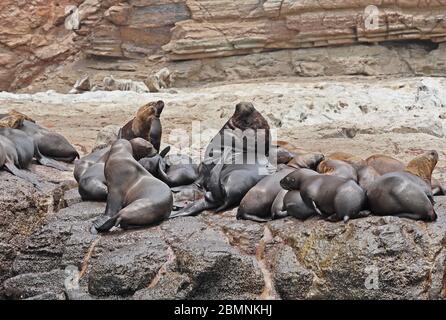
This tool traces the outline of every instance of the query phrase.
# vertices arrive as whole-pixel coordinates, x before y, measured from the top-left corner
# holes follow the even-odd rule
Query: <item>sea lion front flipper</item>
[[[93,228],[98,232],[107,232],[117,224],[118,215],[111,217],[107,215],[100,215],[93,223],[92,230]]]
[[[37,189],[42,190],[42,186],[41,185],[38,181],[32,174],[33,173],[28,172],[25,170],[18,169],[14,164],[10,162],[5,162],[4,166],[9,172],[18,177],[33,184]]]
[[[273,213],[273,218],[274,220],[279,219],[285,218],[289,216],[288,212],[286,211],[288,210],[281,210],[283,211],[278,211]]]

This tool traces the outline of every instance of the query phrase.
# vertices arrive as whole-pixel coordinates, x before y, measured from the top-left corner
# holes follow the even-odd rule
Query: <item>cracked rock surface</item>
[[[174,219],[153,227],[127,231],[116,229],[106,234],[94,235],[89,232],[92,221],[105,210],[105,203],[75,202],[75,193],[71,190],[66,192],[70,205],[56,212],[39,215],[38,211],[25,211],[34,219],[41,217],[40,223],[17,241],[17,247],[8,247],[11,241],[2,230],[1,248],[6,254],[2,255],[1,268],[2,293],[5,298],[22,299],[267,299],[445,299],[446,277],[446,197],[438,197],[436,208],[439,218],[434,224],[391,217],[370,217],[351,221],[347,224],[326,222],[316,218],[303,222],[291,218],[260,224],[249,221],[236,221],[234,209],[219,215],[207,212],[200,216]],[[35,190],[3,172],[2,184],[15,183],[9,187],[23,193],[31,198],[21,206],[32,208]],[[0,205],[5,210],[22,212],[3,196]],[[31,217],[15,220],[9,215],[7,223],[28,225]]]

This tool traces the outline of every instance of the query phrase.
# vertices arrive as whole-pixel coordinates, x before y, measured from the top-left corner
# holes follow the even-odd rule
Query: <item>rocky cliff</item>
[[[331,47],[343,45],[371,44],[395,41],[405,43],[416,40],[425,40],[431,43],[429,51],[438,48],[435,44],[446,41],[446,4],[442,1],[392,0],[355,1],[247,0],[240,1],[220,0],[52,0],[17,1],[6,0],[0,3],[0,90],[15,90],[27,88],[31,91],[53,88],[65,90],[73,84],[77,77],[85,73],[98,74],[97,80],[105,73],[142,80],[152,71],[167,63],[174,69],[196,69],[196,65],[173,61],[193,60],[199,63],[208,64],[203,59],[212,58],[226,62],[222,57],[257,53],[270,50],[289,49],[293,53],[310,61],[294,70],[294,64],[290,65],[292,75],[317,75],[323,73],[318,65],[321,51],[294,50],[300,48]],[[423,62],[428,66],[411,74],[446,74],[444,60],[437,64],[428,57]],[[264,66],[265,58],[253,56],[252,63]],[[270,66],[267,76],[276,75],[276,67]],[[375,55],[366,51],[361,53],[360,57]],[[220,76],[204,80],[209,81],[222,80]],[[290,60],[285,59],[278,63],[289,64]]]

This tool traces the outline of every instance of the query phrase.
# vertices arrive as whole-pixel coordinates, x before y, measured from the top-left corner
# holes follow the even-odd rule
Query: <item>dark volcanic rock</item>
[[[126,231],[119,230],[97,235],[90,233],[90,227],[95,218],[104,212],[105,203],[77,202],[75,192],[63,192],[59,202],[70,206],[57,212],[52,211],[48,201],[41,205],[37,200],[41,194],[25,183],[8,174],[2,174],[6,178],[0,181],[10,192],[1,190],[0,213],[6,220],[0,226],[0,280],[5,279],[4,288],[9,298],[47,299],[255,299],[268,297],[286,299],[444,299],[446,294],[446,197],[436,197],[439,221],[427,223],[392,217],[370,217],[351,221],[347,224],[327,222],[316,218],[303,222],[290,218],[259,224],[249,221],[236,221],[233,210],[220,214],[205,213],[200,216],[168,220],[158,226]],[[67,269],[73,270],[77,286],[67,287]]]

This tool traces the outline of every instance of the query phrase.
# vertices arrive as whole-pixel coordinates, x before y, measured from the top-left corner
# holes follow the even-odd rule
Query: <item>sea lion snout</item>
[[[431,160],[438,161],[439,157],[438,152],[435,150],[431,150],[427,152],[427,158],[428,156]]]
[[[160,117],[161,114],[163,110],[165,105],[163,101],[161,100],[160,100],[156,102],[154,107],[155,109],[155,115],[156,117]]]

